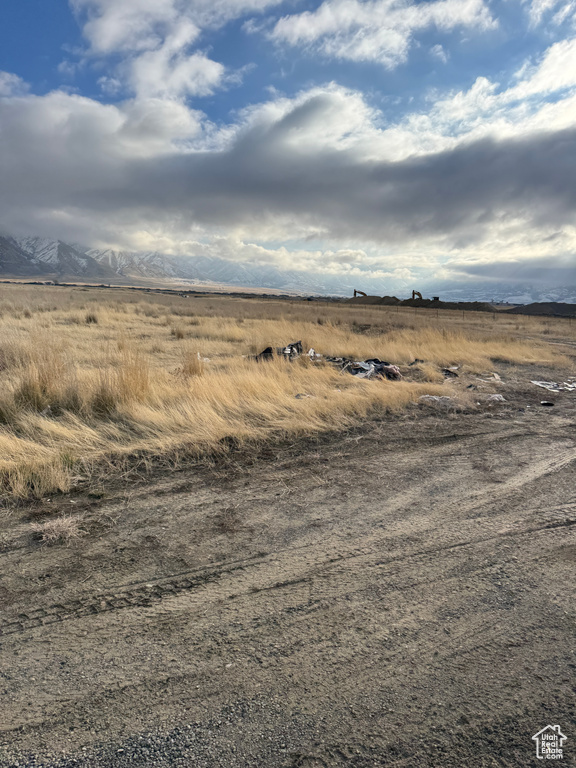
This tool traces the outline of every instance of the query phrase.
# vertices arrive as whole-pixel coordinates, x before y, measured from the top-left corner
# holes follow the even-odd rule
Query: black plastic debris
[[[545,406],[551,407],[555,405],[553,402],[547,401],[541,401],[540,405]]]
[[[415,360],[410,363],[409,362],[409,366],[413,366],[420,363],[424,363],[426,361],[419,359],[416,358]]]
[[[276,356],[282,356],[285,358],[292,360],[300,356],[303,352],[302,341],[298,341],[289,344],[284,347],[279,347],[275,349],[269,346],[260,353],[256,355],[254,359],[258,362],[272,360]]]
[[[445,377],[458,377],[458,374],[454,368],[445,368],[441,370]]]
[[[267,348],[257,355],[256,355],[254,359],[259,362],[268,360],[272,360],[274,357],[274,351],[272,347],[267,347]]]

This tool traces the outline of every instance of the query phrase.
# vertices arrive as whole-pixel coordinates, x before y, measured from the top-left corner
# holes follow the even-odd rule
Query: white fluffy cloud
[[[431,0],[425,3],[413,3],[400,0],[325,0],[317,10],[286,16],[278,21],[270,35],[272,39],[279,43],[309,48],[327,57],[355,61],[376,61],[391,69],[405,61],[417,33],[432,28],[445,32],[460,28],[485,30],[496,25],[484,0]]]
[[[2,71],[0,71],[0,97],[4,97],[26,93],[28,90],[28,86],[21,78],[14,74]]]
[[[103,54],[151,50],[159,46],[164,39],[175,33],[183,25],[193,25],[198,30],[209,27],[218,27],[247,13],[257,13],[279,4],[283,0],[69,0],[72,7],[81,18],[85,19],[84,34],[88,40],[94,53]]]
[[[480,76],[467,91],[431,94],[427,111],[409,113],[396,122],[387,124],[379,131],[369,136],[363,145],[366,158],[397,160],[455,148],[461,143],[490,138],[496,140],[519,138],[542,132],[568,129],[576,125],[576,39],[554,43],[537,62],[527,61],[512,79],[508,87]]]
[[[159,47],[142,53],[130,61],[128,79],[135,93],[144,98],[157,97],[178,99],[187,96],[202,96],[210,94],[223,81],[225,70],[223,65],[198,52],[188,53],[188,48],[194,41],[197,35],[196,27],[185,23],[182,27],[167,37]]]
[[[88,56],[97,58],[120,56],[121,62],[114,77],[107,76],[102,79],[103,90],[117,92],[122,83],[135,94],[145,98],[158,97],[176,99],[209,94],[225,82],[225,67],[194,47],[200,43],[202,29],[217,27],[248,12],[259,12],[281,0],[69,0],[83,26],[83,33],[89,44]]]
[[[546,22],[552,27],[557,27],[567,22],[573,24],[576,20],[576,2],[573,0],[530,0],[526,5],[531,27],[535,28]]]
[[[123,51],[130,52],[146,51],[159,46],[164,38],[174,30],[181,16],[176,3],[171,0],[104,0],[70,0],[73,9],[79,14],[88,15],[82,31],[89,42],[93,53],[106,55]]]

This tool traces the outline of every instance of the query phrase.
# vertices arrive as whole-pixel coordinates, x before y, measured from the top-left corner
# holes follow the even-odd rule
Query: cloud
[[[210,238],[206,241],[165,239],[154,242],[154,249],[173,255],[186,256],[204,256],[266,267],[268,266],[288,270],[311,272],[319,272],[335,275],[356,275],[369,273],[373,277],[397,277],[402,270],[383,271],[374,267],[373,261],[363,249],[351,249],[327,250],[278,247],[270,248],[233,237],[220,236]]]
[[[468,90],[446,93],[430,93],[428,99],[429,107],[427,111],[409,113],[395,123],[387,125],[379,136],[372,138],[370,145],[374,156],[380,154],[392,160],[453,148],[463,141],[478,141],[484,138],[500,140],[549,131],[552,127],[557,130],[568,129],[576,124],[576,39],[556,42],[544,52],[539,61],[527,61],[511,78],[507,88],[480,75]]]
[[[71,5],[78,15],[86,19],[82,30],[90,45],[92,54],[105,55],[122,52],[136,52],[149,50],[158,47],[166,35],[173,31],[180,16],[176,4],[173,0],[126,0],[119,2],[112,0],[71,0]]]
[[[430,50],[430,52],[434,57],[439,59],[442,63],[446,64],[449,58],[449,53],[445,50],[443,46],[439,44],[433,46]]]
[[[133,164],[128,170],[132,186],[145,190],[138,203],[191,215],[194,221],[206,226],[237,227],[243,230],[293,232],[307,236],[400,244],[413,240],[442,237],[447,248],[467,246],[492,236],[493,231],[515,220],[527,228],[553,224],[559,226],[573,222],[576,199],[573,177],[576,167],[576,130],[534,136],[520,141],[479,141],[455,149],[398,162],[363,163],[353,152],[327,148],[322,152],[291,146],[290,137],[274,123],[267,131],[246,131],[225,153],[198,153],[178,158],[178,168],[171,157],[151,165]],[[90,205],[99,206],[104,202],[93,198]]]
[[[521,71],[522,81],[515,87],[510,89],[503,97],[509,100],[522,99],[536,95],[554,93],[561,90],[574,87],[576,83],[576,39],[569,39],[554,43],[545,53],[538,65],[525,68]]]
[[[496,23],[483,0],[434,0],[418,4],[396,0],[326,0],[315,10],[285,16],[278,21],[270,34],[270,38],[280,44],[303,47],[329,58],[354,61],[375,61],[391,69],[406,61],[416,34],[432,28],[442,32],[450,32],[457,28],[485,30],[495,27]]]
[[[78,239],[117,237],[121,230],[171,232],[172,239],[189,237],[190,232],[223,234],[241,239],[268,241],[282,238],[379,245],[391,249],[420,252],[425,246],[436,252],[480,248],[489,242],[526,242],[526,232],[533,238],[531,248],[555,248],[542,243],[550,228],[569,230],[575,222],[576,127],[509,138],[465,139],[451,147],[397,160],[366,157],[366,148],[385,133],[379,126],[379,114],[367,106],[359,94],[333,86],[302,93],[295,99],[278,99],[246,111],[237,125],[228,127],[220,138],[203,116],[179,103],[154,99],[129,101],[119,106],[105,105],[83,97],[57,92],[42,97],[28,96],[0,101],[0,163],[4,169],[0,201],[4,227],[19,226],[25,218],[34,230],[50,217]]]
[[[3,71],[0,71],[0,97],[4,97],[21,95],[27,92],[29,89],[28,85],[17,75]]]
[[[259,12],[281,0],[142,0],[70,0],[71,5],[83,25],[83,33],[89,44],[88,57],[96,58],[121,57],[114,76],[105,76],[102,82],[105,92],[110,93],[110,82],[115,85],[114,93],[118,93],[117,83],[122,82],[133,94],[145,98],[158,97],[176,99],[210,94],[227,80],[225,67],[195,48],[199,43],[203,29],[220,27],[229,21],[248,12]]]
[[[198,29],[217,28],[248,13],[256,13],[278,4],[283,0],[121,0],[69,0],[73,9],[84,23],[83,30],[93,53],[106,55],[123,51],[136,52],[156,49],[168,37],[175,34],[182,25],[192,25]]]
[[[535,284],[541,286],[569,286],[574,284],[576,268],[576,254],[564,254],[563,255],[531,258],[527,259],[516,259],[502,258],[497,261],[484,262],[473,260],[460,262],[456,261],[449,264],[445,274],[457,279],[465,278],[496,283],[514,283]]]
[[[210,59],[202,53],[195,52],[190,54],[185,52],[187,47],[185,30],[179,30],[176,36],[167,38],[159,48],[143,53],[130,62],[128,78],[134,92],[141,98],[154,98],[177,99],[189,96],[203,96],[211,94],[224,80],[225,66]],[[190,33],[190,44],[194,38]],[[189,33],[194,31],[190,28]]]
[[[535,29],[543,23],[546,17],[550,25],[558,27],[568,21],[574,22],[576,15],[576,3],[572,1],[570,2],[560,2],[560,0],[533,0],[527,3],[527,8],[531,29]]]

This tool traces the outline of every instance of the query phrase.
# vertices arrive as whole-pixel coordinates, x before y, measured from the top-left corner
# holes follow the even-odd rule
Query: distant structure
[[[422,295],[420,292],[412,290],[412,300],[418,298],[421,300],[423,299]]]
[[[364,292],[354,289],[354,298],[358,296],[366,296],[368,295]]]
[[[440,301],[440,297],[436,296],[433,296],[432,299],[434,301]]]

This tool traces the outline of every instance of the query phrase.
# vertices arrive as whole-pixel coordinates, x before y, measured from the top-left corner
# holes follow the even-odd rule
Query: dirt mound
[[[557,302],[542,302],[540,303],[534,303],[524,306],[515,307],[504,311],[511,314],[536,315],[544,315],[566,317],[576,317],[576,304],[572,304]]]
[[[401,300],[393,296],[386,296],[382,297],[374,296],[362,296],[348,299],[346,303],[368,305],[409,306],[407,307],[475,311],[493,312],[494,310],[491,304],[483,302],[445,302],[437,300],[427,299],[411,299]]]
[[[401,303],[397,297],[391,296],[386,296],[382,297],[376,296],[357,296],[347,300],[347,303],[366,305],[395,305]]]
[[[438,300],[424,299],[409,299],[399,302],[400,306],[409,306],[423,308],[443,309],[473,311],[493,312],[494,310],[491,304],[483,302],[446,302]]]

